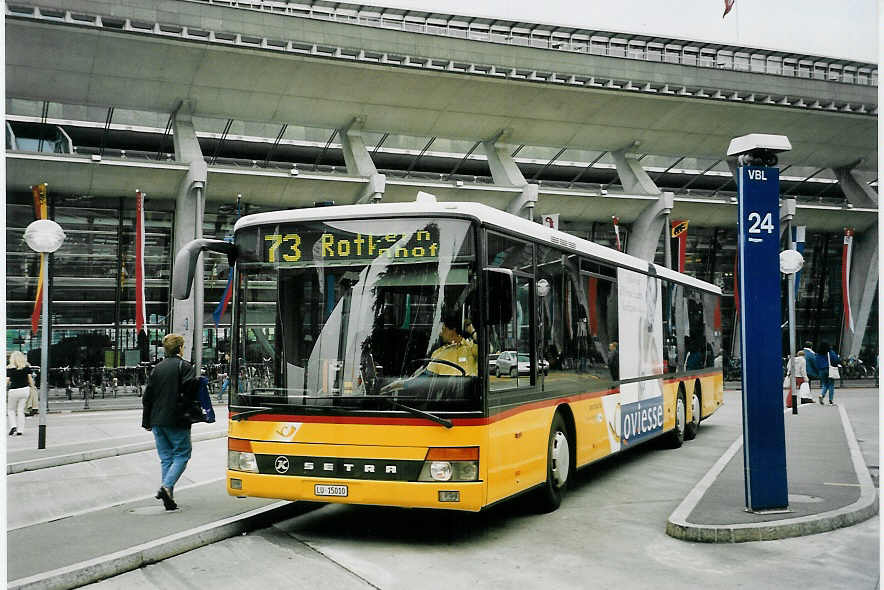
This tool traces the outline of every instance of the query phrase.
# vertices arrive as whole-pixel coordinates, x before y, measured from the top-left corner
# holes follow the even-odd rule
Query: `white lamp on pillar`
[[[41,373],[40,384],[38,449],[44,449],[46,442],[46,417],[48,410],[49,339],[49,268],[47,260],[42,297],[42,306],[43,324],[41,338]],[[24,236],[26,242],[31,249],[44,255],[53,253],[60,248],[65,238],[64,232],[59,224],[52,220],[46,219],[41,219],[33,222],[26,228]]]

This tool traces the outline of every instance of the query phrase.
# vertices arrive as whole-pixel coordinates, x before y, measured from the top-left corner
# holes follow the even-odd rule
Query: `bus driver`
[[[478,376],[478,347],[475,341],[475,332],[469,319],[466,323],[466,329],[463,333],[459,328],[460,322],[460,314],[456,311],[443,312],[441,331],[442,345],[432,352],[431,358],[452,363],[462,368],[463,372],[448,364],[429,362],[426,371],[438,375],[469,376]]]

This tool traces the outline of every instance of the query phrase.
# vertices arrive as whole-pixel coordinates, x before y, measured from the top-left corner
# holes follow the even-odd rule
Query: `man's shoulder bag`
[[[203,422],[207,422],[206,414],[197,396],[185,391],[182,381],[182,366],[186,361],[179,359],[178,370],[178,379],[177,412],[183,421],[187,421],[191,424]]]

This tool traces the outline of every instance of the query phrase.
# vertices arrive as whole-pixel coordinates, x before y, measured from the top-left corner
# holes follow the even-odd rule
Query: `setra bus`
[[[236,222],[233,243],[200,238],[187,244],[176,257],[173,295],[188,298],[197,258],[204,249],[226,253],[235,272],[232,321],[227,490],[235,496],[477,511],[523,492],[534,491],[539,509],[557,509],[576,468],[656,438],[674,448],[697,435],[699,424],[722,404],[720,288],[705,282],[481,204],[438,201],[423,192],[415,202],[322,207],[249,215]]]

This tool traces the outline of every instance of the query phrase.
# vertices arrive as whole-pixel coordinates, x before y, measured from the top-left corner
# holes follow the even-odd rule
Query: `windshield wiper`
[[[245,419],[250,416],[272,411],[275,408],[265,407],[253,407],[236,413],[231,416],[231,420],[241,421]],[[236,409],[236,407],[232,407],[231,409]]]
[[[416,416],[424,418],[439,424],[448,429],[453,428],[453,422],[435,415],[403,404],[392,398],[375,398],[378,399],[386,399],[395,408],[404,410]]]
[[[453,423],[446,419],[404,404],[392,398],[372,396],[360,399],[380,399],[385,400],[391,404],[394,408],[403,410],[410,413],[415,416],[427,419],[443,426],[449,429],[453,427]],[[249,407],[249,408],[232,415],[230,419],[239,421],[243,420],[253,415],[273,411],[275,408],[265,407]],[[338,414],[346,413],[345,409],[332,406],[304,405],[294,406],[293,408],[318,410]],[[236,410],[235,406],[230,409]]]

